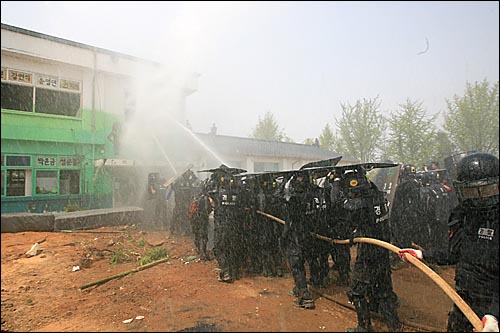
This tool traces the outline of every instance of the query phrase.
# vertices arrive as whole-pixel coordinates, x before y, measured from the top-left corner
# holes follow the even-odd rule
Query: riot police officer
[[[317,186],[310,183],[308,171],[298,171],[287,181],[286,207],[285,214],[285,223],[283,234],[287,256],[291,269],[295,285],[293,291],[293,295],[297,298],[294,302],[295,305],[307,309],[315,309],[315,304],[312,294],[308,287],[306,277],[306,263],[309,263],[310,269],[314,272],[314,266],[312,250],[312,245],[314,241],[312,234],[314,219],[315,218],[313,186]]]
[[[417,174],[414,166],[407,164],[401,168],[397,186],[395,192],[391,210],[391,218],[390,220],[393,239],[390,241],[399,247],[411,247],[413,242],[415,242],[415,235],[421,234],[420,223],[422,216],[419,205],[421,201],[421,184],[417,179]],[[399,259],[395,255],[395,259]]]
[[[213,209],[213,205],[207,191],[207,181],[202,182],[200,185],[200,193],[194,196],[191,202],[189,213],[189,219],[194,237],[194,241],[196,248],[201,260],[210,260],[209,256],[207,252],[208,235],[209,215]]]
[[[279,238],[282,231],[281,225],[261,215],[256,215],[257,224],[254,232],[258,235],[261,258],[262,270],[262,275],[267,276],[283,276],[282,267],[283,259],[281,255]],[[271,172],[258,177],[258,188],[256,197],[257,201],[256,209],[274,216],[278,216],[279,212],[279,207],[282,201],[275,194],[277,190],[277,183]]]
[[[499,164],[498,158],[488,153],[473,153],[462,158],[457,164],[457,175],[454,184],[460,204],[452,212],[449,219],[449,244],[447,252],[439,249],[424,251],[411,248],[400,249],[400,256],[404,261],[406,252],[417,258],[440,264],[456,264],[455,287],[456,291],[482,320],[484,326],[483,331],[499,331],[498,325],[499,311]],[[472,331],[472,325],[455,304],[449,314],[447,328],[448,332],[461,332]]]
[[[241,244],[240,233],[244,216],[242,208],[242,201],[240,197],[240,184],[237,182],[232,169],[223,165],[213,174],[215,189],[210,194],[214,202],[214,254],[220,268],[219,281],[228,283],[232,283],[239,278],[240,270],[240,257],[239,259]]]
[[[348,212],[343,206],[345,198],[340,177],[333,171],[327,175],[327,183],[325,187],[325,192],[327,208],[326,212],[329,236],[333,239],[347,239],[351,236],[352,230],[352,226],[349,220]],[[330,252],[333,262],[333,269],[337,271],[339,276],[337,281],[340,286],[349,286],[351,267],[351,257],[349,245],[331,243],[330,247]]]
[[[400,331],[402,326],[397,312],[398,302],[397,296],[393,290],[389,254],[388,250],[378,246],[364,243],[359,243],[357,247],[357,254],[354,266],[350,288],[347,294],[349,299],[355,306],[358,319],[358,326],[346,330],[350,332],[363,332],[372,331],[370,312],[371,305],[375,304],[381,314],[390,331]],[[364,168],[359,166],[350,170],[346,170],[342,178],[347,197],[343,207],[348,210],[355,232],[352,237],[369,237],[389,242],[391,235],[390,227],[388,218],[389,212],[385,193],[379,190],[374,183],[368,180]]]
[[[188,218],[189,206],[193,196],[196,191],[197,181],[198,179],[192,170],[187,170],[171,185],[174,192],[175,205],[173,211],[173,217],[170,230],[172,234],[187,236],[190,234],[190,227],[188,224],[189,219]]]

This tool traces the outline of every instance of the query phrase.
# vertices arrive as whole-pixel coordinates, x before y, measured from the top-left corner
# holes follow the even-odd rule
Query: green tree
[[[436,141],[435,146],[436,148],[434,158],[433,156],[432,161],[438,161],[443,168],[444,166],[444,159],[454,154],[456,150],[455,146],[453,144],[450,139],[449,134],[444,131],[440,130],[436,133]]]
[[[341,119],[336,119],[337,133],[334,143],[334,150],[340,153],[344,153],[365,162],[375,161],[379,144],[383,135],[383,125],[385,120],[380,111],[380,103],[377,98],[366,100],[368,99],[359,100],[353,105],[347,103],[341,103],[342,113]]]
[[[398,106],[401,108],[392,113],[389,120],[389,132],[387,148],[391,159],[400,163],[410,163],[418,166],[426,163],[435,156],[436,129],[435,122],[437,115],[432,116],[426,119],[426,113],[421,102],[412,101],[408,98],[405,103]]]
[[[322,132],[319,137],[319,143],[321,148],[330,151],[334,151],[335,136],[329,124],[327,123],[323,129]]]
[[[250,137],[257,139],[273,141],[286,142],[293,142],[285,133],[283,129],[280,129],[277,121],[275,118],[274,114],[268,111],[263,118],[259,116],[257,125],[255,127]]]
[[[466,81],[466,90],[464,96],[459,96],[455,95],[451,101],[447,99],[448,112],[445,113],[445,122],[444,127],[449,133],[451,140],[458,148],[460,152],[465,151],[473,151],[488,152],[498,156],[499,152],[499,82],[497,81],[491,85],[485,78],[481,83],[476,81],[473,85]]]

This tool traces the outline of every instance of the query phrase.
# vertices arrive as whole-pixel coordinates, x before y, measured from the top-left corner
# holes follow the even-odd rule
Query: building
[[[8,25],[2,23],[1,32],[1,205],[2,213],[25,212],[61,211],[68,208],[77,209],[106,208],[125,203],[119,194],[129,182],[130,172],[123,172],[131,163],[123,144],[121,131],[127,122],[136,117],[143,117],[148,110],[137,102],[142,98],[152,102],[151,96],[140,94],[151,90],[160,80],[162,89],[155,89],[155,97],[162,100],[162,107],[172,110],[169,116],[182,122],[186,97],[196,91],[196,76],[194,75],[180,84],[158,63]],[[147,173],[151,163],[146,163],[143,173]],[[100,167],[108,164],[114,167],[110,170]]]
[[[135,206],[144,206],[148,176],[152,172],[156,172],[164,179],[171,179],[190,166],[194,171],[226,165],[241,168],[250,172],[297,169],[305,163],[340,156],[315,146],[218,135],[215,128],[209,134],[193,133],[186,125],[185,101],[187,97],[197,91],[197,73],[173,73],[166,67],[158,63],[1,23],[1,209],[2,213],[23,212],[42,212]],[[353,163],[358,161],[344,157],[341,164]]]
[[[280,142],[255,139],[222,135],[218,135],[214,133],[205,134],[201,133],[193,133],[197,140],[194,140],[194,153],[191,159],[192,163],[202,169],[216,168],[222,164],[232,167],[244,169],[250,172],[293,170],[297,169],[307,163],[314,161],[324,160],[341,156],[341,154],[336,153],[319,148],[318,146],[285,142]],[[339,164],[340,165],[356,163],[360,162],[350,157],[343,156]]]

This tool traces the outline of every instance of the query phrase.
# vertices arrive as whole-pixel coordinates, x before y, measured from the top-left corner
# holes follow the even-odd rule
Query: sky
[[[198,90],[186,99],[186,116],[195,132],[209,133],[212,123],[216,124],[218,134],[248,137],[265,113],[271,111],[280,127],[294,142],[301,143],[307,138],[318,138],[327,123],[335,132],[336,122],[342,115],[341,104],[354,104],[357,100],[379,98],[381,111],[388,116],[408,99],[421,102],[428,115],[438,115],[438,126],[442,126],[442,113],[448,109],[445,101],[464,94],[466,83],[485,80],[494,82],[499,80],[499,1],[489,1],[345,2],[231,2],[91,1],[1,1],[1,22],[7,24],[66,39],[167,64],[180,71],[199,73]]]

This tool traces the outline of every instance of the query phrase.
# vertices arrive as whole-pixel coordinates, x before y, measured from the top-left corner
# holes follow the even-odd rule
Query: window
[[[254,172],[273,171],[278,171],[279,169],[279,163],[269,162],[255,162],[254,165]]]
[[[2,173],[1,196],[21,196],[44,195],[76,195],[81,194],[81,169],[79,168],[81,161],[79,157],[71,156],[38,155],[32,156],[24,155],[1,155]]]
[[[80,94],[61,91],[50,89],[37,88],[36,92],[35,107],[35,113],[42,113],[59,115],[70,116],[77,116],[78,112],[80,108]]]
[[[3,197],[4,193],[4,179],[5,173],[3,169],[1,172],[1,194]]]
[[[26,192],[25,193],[26,175],[25,170],[15,169],[7,170],[7,189],[6,196],[24,196]]]
[[[7,156],[6,159],[6,166],[31,166],[31,160],[30,156]]]
[[[2,91],[1,108],[4,109],[58,115],[75,117],[79,115],[81,103],[81,85],[79,81],[64,79],[43,74],[34,74],[17,70],[2,68],[2,78],[1,89]]]
[[[60,194],[63,195],[80,194],[80,170],[60,170]]]
[[[1,108],[4,109],[32,112],[33,110],[33,87],[31,86],[12,84],[1,82]]]
[[[58,172],[54,170],[55,171],[36,170],[36,194],[58,194]]]

